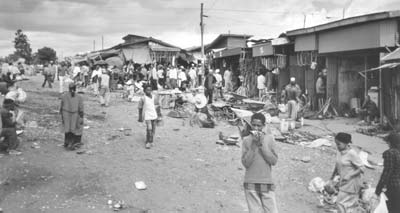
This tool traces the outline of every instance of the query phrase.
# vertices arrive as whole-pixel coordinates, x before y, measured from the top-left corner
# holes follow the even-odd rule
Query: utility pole
[[[202,73],[205,74],[205,68],[204,61],[205,63],[204,54],[205,56],[204,49],[203,36],[204,32],[204,28],[203,17],[204,17],[203,10],[203,5],[205,4],[201,3],[200,21],[201,35],[201,48],[202,64]]]
[[[346,8],[343,8],[342,15],[342,19],[346,18],[345,17],[345,12]]]
[[[307,17],[306,13],[303,13],[304,18],[303,21],[303,28],[307,27],[306,26],[306,17]]]
[[[95,40],[93,40],[93,51],[95,51]]]
[[[104,36],[102,34],[102,51],[104,48]]]

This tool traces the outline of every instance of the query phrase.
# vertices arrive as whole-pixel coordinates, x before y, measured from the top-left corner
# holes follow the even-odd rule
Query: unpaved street
[[[43,76],[35,76],[19,85],[28,92],[28,100],[20,107],[27,111],[27,121],[37,121],[38,127],[28,126],[24,134],[20,137],[22,156],[0,155],[0,207],[6,212],[61,212],[113,212],[107,204],[107,200],[124,200],[128,207],[120,212],[193,212],[247,212],[247,207],[242,187],[244,171],[240,161],[241,148],[233,146],[222,146],[215,143],[221,130],[226,135],[237,133],[237,128],[220,122],[215,129],[202,129],[190,126],[188,121],[164,117],[164,125],[157,130],[154,148],[148,150],[144,149],[145,129],[143,124],[137,122],[137,104],[124,101],[117,93],[113,94],[111,107],[101,108],[94,97],[85,93],[85,128],[83,137],[85,153],[79,154],[75,151],[67,151],[62,147],[63,137],[59,129],[58,100],[57,86],[52,89],[41,89],[40,84]],[[277,186],[277,199],[280,212],[301,213],[319,212],[317,195],[307,191],[308,182],[313,178],[319,176],[325,179],[329,178],[333,169],[335,156],[335,147],[312,149],[278,142],[278,164],[272,169]],[[355,132],[355,121],[351,120],[336,119],[325,121],[306,121],[307,126],[302,129],[323,136],[330,133],[326,129],[333,131],[348,131]],[[373,157],[381,161],[380,156],[386,147],[380,139],[357,134],[353,134],[355,144],[364,147],[373,153]],[[366,177],[374,186],[382,168],[375,170],[367,170]],[[137,181],[144,181],[148,188],[142,191],[137,190],[133,184]],[[312,158],[308,164],[293,159],[306,156]],[[132,131],[120,132],[118,128],[131,128]],[[35,142],[41,147],[32,148]],[[168,111],[162,111],[165,116]]]

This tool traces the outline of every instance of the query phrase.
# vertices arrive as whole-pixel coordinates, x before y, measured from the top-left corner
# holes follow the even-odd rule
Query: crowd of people
[[[114,66],[102,65],[97,65],[91,68],[86,65],[74,65],[64,62],[58,64],[51,61],[44,65],[42,73],[44,77],[43,88],[47,83],[51,89],[53,81],[58,79],[61,96],[60,111],[62,124],[64,131],[64,147],[69,150],[77,150],[83,145],[82,141],[84,112],[84,104],[83,97],[76,91],[79,86],[93,89],[94,95],[98,96],[100,105],[106,107],[110,102],[110,92],[114,89],[113,85],[126,84],[130,81],[141,82],[143,93],[139,101],[138,108],[139,122],[146,122],[146,139],[145,148],[150,149],[154,144],[154,138],[157,124],[162,121],[162,117],[159,97],[155,91],[159,89],[177,89],[183,92],[190,90],[194,92],[194,98],[195,112],[204,114],[208,120],[211,116],[206,105],[211,103],[217,98],[223,98],[223,91],[233,91],[232,72],[228,70],[223,71],[223,77],[219,70],[206,69],[204,73],[196,66],[192,65],[186,70],[183,66],[141,65],[134,69],[133,62],[119,69]],[[266,123],[266,117],[261,113],[254,113],[241,134],[243,141],[241,160],[245,168],[244,187],[245,196],[250,212],[257,212],[274,213],[278,212],[277,203],[275,197],[275,187],[272,174],[272,167],[277,164],[278,156],[274,138]],[[351,134],[341,132],[336,134],[335,141],[338,151],[335,167],[331,180],[338,189],[337,200],[336,204],[339,212],[357,212],[360,208],[359,198],[363,184],[364,165],[356,151],[351,147],[352,139]],[[18,102],[23,101],[23,95],[16,84],[17,76],[23,75],[24,71],[18,70],[12,65],[2,71],[0,82],[6,85],[2,92],[5,96],[0,112],[1,120],[0,149],[9,153],[18,152],[19,143],[16,131],[19,123]],[[389,149],[383,153],[384,163],[384,169],[375,191],[376,201],[384,190],[388,198],[387,204],[389,213],[395,213],[400,212],[399,200],[400,196],[400,134],[392,133],[386,139],[389,145]],[[288,106],[288,116],[292,119],[297,119],[297,113],[301,90],[295,78],[290,78],[290,83],[285,86],[282,95]],[[261,93],[269,86],[264,76],[259,75],[257,87]],[[367,97],[365,105],[366,110],[375,110]],[[322,78],[324,74],[320,73],[317,86],[323,87]],[[68,90],[64,92],[64,85],[68,85]],[[317,95],[322,93],[317,90]]]

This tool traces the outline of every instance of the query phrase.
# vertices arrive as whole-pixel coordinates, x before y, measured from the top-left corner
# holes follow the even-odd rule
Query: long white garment
[[[260,90],[265,89],[265,77],[263,75],[259,75],[257,78],[257,88],[260,89]]]
[[[62,93],[63,93],[64,89],[64,76],[59,76],[59,92]]]
[[[152,96],[152,98],[147,97],[149,96],[144,96],[144,104],[143,108],[144,114],[144,120],[154,120],[158,118],[157,113],[154,102],[154,96]]]

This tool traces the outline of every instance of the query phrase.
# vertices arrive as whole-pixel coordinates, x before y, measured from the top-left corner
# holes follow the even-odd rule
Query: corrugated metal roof
[[[179,52],[180,50],[179,48],[167,47],[162,47],[158,46],[160,47],[151,47],[149,48],[153,51],[158,51],[173,52]]]
[[[252,37],[252,35],[240,34],[221,34],[208,45],[207,49],[212,48],[213,48],[213,46],[221,40],[225,38],[232,37],[239,38],[243,38],[247,40],[248,38]]]
[[[374,21],[393,18],[397,18],[400,17],[400,10],[395,10],[397,11],[391,11],[376,13],[359,16],[352,17],[324,24],[312,27],[300,29],[292,30],[287,32],[287,36],[293,36],[311,33],[341,27],[356,24]]]

